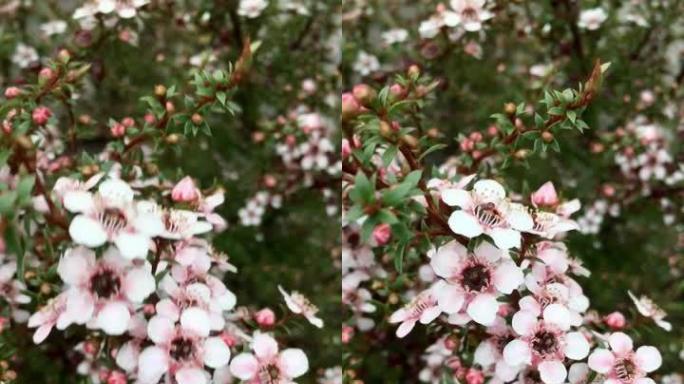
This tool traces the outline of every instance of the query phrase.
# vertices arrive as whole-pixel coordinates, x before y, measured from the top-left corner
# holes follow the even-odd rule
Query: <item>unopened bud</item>
[[[541,137],[544,142],[549,143],[553,141],[554,139],[554,137],[552,133],[548,131],[544,131],[541,135]]]
[[[58,53],[57,57],[59,61],[63,63],[67,63],[70,61],[71,57],[71,56],[70,52],[66,49],[61,49]]]
[[[373,102],[377,96],[377,91],[370,86],[366,84],[359,84],[353,87],[352,93],[355,99],[365,106],[369,106]]]
[[[342,93],[342,101],[341,105],[342,119],[344,121],[348,120],[358,115],[361,111],[361,106],[352,93]]]
[[[165,97],[167,90],[165,86],[163,85],[156,85],[154,88],[154,92],[155,96],[160,97],[160,98]]]
[[[416,137],[406,134],[408,135],[403,135],[401,138],[402,142],[406,144],[408,146],[413,149],[418,147],[418,140]]]
[[[504,110],[506,114],[510,115],[514,115],[516,112],[516,105],[513,103],[506,103],[504,106]]]
[[[40,287],[40,292],[44,295],[49,295],[52,291],[51,285],[47,283],[43,283]]]
[[[167,113],[171,114],[175,112],[175,106],[172,102],[168,101],[165,104],[165,109]]]
[[[178,143],[180,138],[178,134],[173,133],[166,136],[165,140],[167,144],[174,144]]]
[[[408,76],[414,79],[418,78],[420,75],[421,71],[419,66],[414,64],[409,67],[407,72]]]
[[[11,99],[16,97],[20,95],[22,93],[21,92],[20,88],[12,86],[10,87],[9,87],[5,90],[4,95],[7,99]]]
[[[191,120],[193,124],[198,125],[202,123],[203,121],[203,119],[201,115],[197,113],[195,113],[191,116]]]
[[[25,150],[29,150],[33,148],[34,146],[32,140],[27,136],[23,135],[19,135],[15,139],[17,143],[21,148]]]
[[[393,135],[393,131],[390,124],[389,123],[385,121],[381,121],[379,127],[379,131],[381,136],[387,139],[391,139]]]

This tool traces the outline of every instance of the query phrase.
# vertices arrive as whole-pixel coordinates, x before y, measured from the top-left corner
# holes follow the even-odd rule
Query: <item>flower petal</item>
[[[649,346],[642,346],[637,349],[635,354],[636,362],[637,366],[642,370],[646,372],[651,372],[657,370],[661,366],[662,362],[662,358],[660,353],[655,347]]]
[[[466,311],[469,316],[476,322],[483,325],[488,326],[494,323],[499,306],[499,304],[494,296],[489,294],[479,294],[469,304]]]
[[[531,351],[527,343],[519,339],[514,339],[507,344],[504,348],[503,352],[503,356],[506,363],[511,366],[517,366],[521,364],[529,364],[531,361]]]
[[[614,332],[609,337],[609,343],[611,348],[613,352],[620,356],[621,356],[633,350],[633,343],[631,338],[623,332]]]
[[[567,371],[564,365],[559,361],[545,361],[539,364],[538,368],[542,381],[547,384],[559,384],[564,382],[567,375]]]
[[[110,302],[103,307],[98,313],[96,320],[97,327],[101,329],[106,333],[110,335],[122,335],[128,328],[129,321],[131,317],[129,310],[125,304],[121,302]]]
[[[297,349],[289,348],[291,349],[286,349],[280,354],[278,359],[279,361],[281,370],[286,374],[288,378],[295,378],[300,376],[307,372],[309,368],[309,363],[306,355],[301,349]]]
[[[206,365],[212,368],[218,368],[227,365],[230,359],[230,350],[228,346],[220,337],[210,337],[205,340],[203,350],[203,360]]]
[[[107,240],[107,234],[102,227],[99,222],[89,217],[82,215],[77,215],[71,222],[69,228],[69,233],[74,242],[84,245],[91,248],[98,247],[104,244]]]
[[[589,356],[588,360],[588,364],[591,369],[601,374],[605,374],[611,371],[612,368],[615,361],[615,357],[612,352],[606,349],[598,348],[593,351]]]
[[[566,357],[575,360],[582,360],[587,356],[589,352],[590,346],[587,340],[582,333],[578,332],[570,332],[566,334],[565,339],[566,344],[564,352]]]
[[[448,220],[448,224],[450,228],[454,233],[462,235],[471,238],[478,236],[483,233],[483,229],[478,220],[473,216],[464,211],[460,210],[452,213]]]

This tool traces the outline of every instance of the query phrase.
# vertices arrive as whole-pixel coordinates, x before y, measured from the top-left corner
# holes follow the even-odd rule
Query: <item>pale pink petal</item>
[[[106,333],[110,335],[122,335],[128,328],[129,321],[131,317],[129,310],[125,304],[121,302],[110,302],[103,307],[98,313],[96,320],[97,327],[101,329]]]
[[[442,311],[438,306],[433,306],[435,307],[427,308],[421,315],[419,321],[423,324],[428,324],[434,320],[440,315]]]
[[[533,313],[526,311],[519,311],[513,315],[512,322],[512,326],[516,333],[522,336],[530,335],[534,329],[538,321],[537,316]]]
[[[564,382],[567,375],[567,371],[564,365],[559,361],[545,361],[539,364],[538,368],[542,381],[547,384],[559,384]]]
[[[269,335],[261,333],[257,333],[253,339],[252,348],[256,355],[260,360],[269,360],[274,358],[278,353],[278,347],[277,343],[275,339]]]
[[[466,311],[469,316],[476,322],[483,325],[488,326],[494,323],[499,306],[499,304],[494,296],[489,294],[479,294],[469,304]]]
[[[483,233],[483,229],[478,220],[473,216],[464,211],[460,210],[452,213],[448,220],[448,224],[450,228],[454,233],[462,235],[471,238],[478,236]]]
[[[513,229],[507,228],[493,228],[486,232],[492,239],[497,247],[501,249],[506,250],[513,248],[519,248],[521,241],[521,236],[519,232]]]
[[[647,377],[643,377],[635,380],[634,384],[656,384],[654,380],[650,378]]]
[[[574,360],[582,360],[587,356],[589,352],[590,346],[587,340],[581,332],[570,332],[566,334],[565,339],[566,344],[564,352],[567,357]]]
[[[259,364],[256,358],[251,354],[247,353],[243,353],[238,355],[233,358],[230,364],[230,370],[231,374],[238,378],[242,380],[249,380],[255,377],[257,373],[259,368]]]
[[[114,241],[122,256],[128,259],[144,259],[146,258],[150,248],[150,238],[140,233],[121,232],[116,237]]]
[[[515,289],[519,287],[524,281],[524,275],[521,269],[512,261],[504,261],[494,270],[493,282],[498,291],[505,294],[510,294]]]
[[[68,249],[60,260],[58,266],[57,271],[61,279],[66,283],[72,285],[76,285],[84,283],[95,263],[95,256],[94,252],[83,247],[76,247],[78,248]]]
[[[447,283],[441,279],[433,288],[433,292],[437,300],[438,305],[441,310],[447,314],[456,313],[462,308],[465,297],[464,293],[458,286]]]
[[[530,313],[537,317],[541,314],[542,310],[541,306],[537,300],[532,296],[526,296],[521,298],[518,303],[521,311],[525,311]]]
[[[517,366],[521,364],[529,364],[531,361],[531,351],[527,343],[519,339],[516,339],[511,341],[504,347],[503,354],[504,359],[507,364],[511,366]]]
[[[92,318],[95,308],[95,304],[92,296],[85,292],[72,289],[67,292],[66,309],[66,314],[70,320],[78,324],[84,324]]]
[[[570,366],[568,374],[568,382],[572,384],[579,384],[586,383],[586,380],[589,374],[589,366],[585,363],[575,363]]]
[[[484,179],[476,182],[473,187],[473,191],[478,197],[479,202],[497,202],[505,198],[506,194],[505,190],[501,184],[493,180],[489,179]]]
[[[89,217],[82,215],[77,215],[71,222],[69,228],[69,233],[74,242],[93,248],[103,245],[107,240],[107,234],[102,227],[99,222]]]
[[[441,198],[444,203],[450,206],[455,206],[467,209],[472,206],[472,200],[470,192],[460,189],[446,189],[441,192]]]
[[[127,372],[133,372],[137,366],[139,355],[140,354],[139,347],[132,342],[128,342],[121,346],[118,350],[116,356],[116,364]]]
[[[160,348],[155,346],[151,346],[142,351],[138,360],[138,379],[141,384],[157,384],[164,373],[168,372],[169,356]]]
[[[177,321],[180,316],[180,310],[176,304],[169,298],[166,298],[161,300],[157,303],[155,307],[157,314],[168,318],[173,321]]]
[[[402,322],[396,331],[396,336],[400,338],[402,338],[406,336],[414,327],[417,321],[413,320],[408,320],[403,322]]]
[[[474,353],[474,362],[484,367],[488,367],[496,362],[499,357],[499,351],[495,345],[488,341],[484,341],[479,344]]]
[[[129,300],[135,303],[142,303],[149,295],[155,291],[156,287],[156,282],[150,271],[143,267],[131,269],[125,276],[123,284],[123,289],[126,296]]]
[[[462,245],[456,241],[450,241],[437,249],[436,253],[432,258],[430,264],[436,274],[441,277],[446,278],[450,278],[454,276],[460,266],[460,260],[467,255],[467,249]]]
[[[545,322],[551,323],[557,326],[562,330],[568,330],[570,327],[570,313],[568,309],[563,305],[555,303],[548,305],[543,312],[543,317]]]
[[[661,366],[662,362],[662,358],[660,353],[655,347],[649,346],[640,346],[636,351],[635,358],[636,358],[635,362],[640,369],[646,372],[651,372],[657,370]]]
[[[180,320],[181,327],[185,330],[192,332],[199,336],[204,337],[208,336],[210,331],[210,320],[208,312],[198,307],[191,307],[186,309],[181,313]]]
[[[53,327],[53,324],[49,323],[41,326],[37,328],[33,336],[33,341],[35,344],[39,344],[47,338],[51,331]]]
[[[309,365],[307,357],[301,349],[297,349],[289,348],[291,349],[286,349],[280,354],[278,359],[282,370],[288,378],[296,378],[306,373],[309,369]]]
[[[148,335],[151,340],[157,344],[168,344],[171,340],[175,333],[175,329],[174,322],[170,319],[160,315],[156,315],[149,320],[147,328]]]
[[[609,337],[609,343],[611,348],[613,352],[619,356],[621,356],[633,350],[633,346],[632,340],[629,336],[622,332],[614,332]]]
[[[605,374],[611,371],[612,368],[615,361],[615,357],[612,352],[606,349],[598,348],[593,351],[589,356],[588,360],[588,364],[591,369],[601,374]]]
[[[182,368],[176,372],[174,376],[178,384],[207,384],[207,378],[204,370],[195,368]]]
[[[389,319],[389,323],[396,323],[403,322],[407,317],[408,312],[405,308],[401,308],[394,312],[393,312]]]
[[[227,365],[230,359],[230,350],[228,346],[220,337],[210,337],[205,340],[203,350],[203,360],[205,365],[211,368],[218,368]]]
[[[63,198],[63,204],[66,209],[71,212],[76,213],[88,212],[93,210],[94,206],[93,196],[90,192],[78,190],[75,190],[66,192]]]
[[[510,258],[507,252],[496,247],[489,242],[486,241],[479,244],[475,249],[473,253],[477,256],[481,258],[490,262],[495,262],[503,258]]]

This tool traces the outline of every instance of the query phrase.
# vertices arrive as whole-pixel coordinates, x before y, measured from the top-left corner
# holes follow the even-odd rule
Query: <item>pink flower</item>
[[[313,325],[319,328],[323,328],[323,320],[317,317],[316,314],[318,312],[318,308],[311,303],[308,299],[297,291],[293,291],[292,293],[288,293],[280,286],[277,287],[283,296],[287,306],[294,314],[301,314]]]
[[[373,238],[378,246],[385,245],[391,239],[392,233],[390,225],[386,223],[384,223],[376,226],[372,232]]]
[[[93,194],[87,191],[76,191],[64,195],[64,205],[66,209],[77,214],[70,223],[69,234],[76,243],[92,248],[99,247],[108,241],[115,244],[123,256],[130,259],[137,258],[145,258],[149,250],[151,237],[158,235],[163,232],[164,226],[160,217],[144,208],[143,202],[134,202],[134,192],[128,184],[118,179],[109,179],[100,184],[97,193]]]
[[[264,308],[259,311],[255,313],[255,321],[262,327],[271,327],[275,323],[276,317],[274,312],[269,308]]]
[[[148,266],[135,266],[128,260],[122,257],[116,248],[111,247],[106,250],[101,259],[96,259],[95,252],[84,247],[78,247],[67,250],[60,260],[57,270],[62,280],[67,284],[65,319],[66,324],[88,324],[101,330],[110,335],[121,335],[128,329],[132,306],[143,302],[156,288],[155,280]]]
[[[28,327],[33,328],[37,328],[33,336],[33,340],[35,344],[38,344],[45,340],[55,325],[61,330],[65,329],[70,324],[69,319],[66,315],[66,294],[61,294],[52,299],[42,308],[31,316],[28,321]]]
[[[467,31],[479,31],[482,27],[482,22],[483,22],[493,17],[493,14],[483,8],[485,6],[486,0],[451,0],[451,6],[455,12],[453,16],[455,24],[462,24],[464,29]]]
[[[21,93],[21,89],[17,87],[12,86],[5,89],[4,95],[7,99],[11,99],[16,97],[20,95]]]
[[[552,207],[558,204],[559,200],[555,189],[553,183],[549,181],[545,183],[536,191],[531,195],[531,202],[535,207],[539,206],[543,206]]]
[[[624,328],[626,321],[624,315],[620,312],[616,311],[607,315],[603,319],[607,326],[614,330],[618,330]]]
[[[219,336],[209,337],[198,335],[191,329],[182,325],[178,326],[171,320],[163,316],[158,315],[150,319],[147,330],[149,337],[155,344],[146,348],[140,353],[138,364],[138,379],[141,384],[157,384],[164,374],[175,379],[178,384],[208,384],[207,373],[203,366],[215,369],[226,366],[230,359],[230,349]]]
[[[610,349],[600,348],[595,349],[588,358],[588,364],[591,369],[605,376],[604,383],[615,384],[654,384],[654,381],[645,375],[659,368],[662,363],[662,358],[659,352],[655,347],[649,346],[642,346],[633,352],[633,344],[631,338],[627,335],[621,332],[614,332],[608,338]]]
[[[431,288],[420,293],[402,308],[394,312],[390,317],[389,323],[401,323],[396,332],[397,337],[403,338],[410,332],[418,321],[424,324],[428,324],[438,317],[442,311],[437,304],[437,300]]]
[[[640,298],[637,298],[631,291],[627,291],[629,296],[636,306],[639,313],[644,316],[652,319],[658,326],[667,331],[671,331],[672,327],[670,322],[663,320],[667,315],[665,311],[649,298],[643,294]]]
[[[39,82],[44,83],[50,81],[54,79],[56,74],[55,73],[52,69],[48,67],[45,67],[40,70],[38,75],[39,79]]]
[[[517,366],[524,364],[533,366],[538,370],[542,381],[547,384],[558,384],[563,383],[567,376],[567,371],[563,362],[566,357],[575,360],[580,360],[587,356],[589,349],[589,343],[581,332],[567,332],[570,326],[568,309],[559,304],[550,304],[543,310],[543,314],[532,309],[521,310],[513,316],[512,327],[519,337],[509,342],[505,347],[503,353],[504,359],[509,366]],[[543,319],[538,319],[539,315],[543,315]]]
[[[345,139],[342,139],[341,151],[342,157],[343,159],[347,159],[351,154],[352,153],[352,149],[350,143],[348,139],[344,138]]]
[[[178,202],[193,202],[200,198],[201,194],[195,185],[191,177],[186,176],[177,183],[172,190],[171,194],[173,201]]]
[[[126,126],[120,123],[116,122],[111,126],[110,131],[113,137],[117,137],[116,138],[124,136],[126,131]]]
[[[533,221],[525,208],[518,204],[512,203],[505,199],[506,193],[503,187],[497,182],[493,180],[480,180],[474,184],[472,191],[467,191],[460,189],[449,189],[442,191],[441,198],[448,205],[462,208],[453,212],[449,218],[448,223],[453,232],[472,239],[484,233],[492,238],[498,248],[507,249],[520,246],[521,236],[519,231],[526,231],[532,229]]]
[[[302,350],[298,349],[286,349],[279,352],[278,344],[274,338],[269,335],[260,333],[256,333],[251,344],[252,353],[242,353],[234,357],[230,365],[230,370],[233,375],[241,380],[248,381],[255,383],[271,383],[284,384],[293,382],[293,379],[302,375],[308,371],[309,367],[308,359]]]
[[[443,279],[436,283],[433,290],[435,293],[440,310],[450,314],[455,314],[465,308],[466,313],[477,323],[490,326],[495,320],[499,305],[496,299],[501,294],[509,294],[524,282],[523,271],[501,250],[486,242],[481,243],[471,255],[463,245],[456,241],[452,241],[439,248],[430,263],[436,275]]]
[[[474,368],[469,368],[466,373],[465,379],[467,384],[483,384],[484,382],[484,375],[482,371]]]
[[[349,326],[344,326],[342,327],[341,340],[343,344],[345,344],[349,343],[353,337],[354,333],[354,328]]]
[[[109,377],[108,375],[106,384],[127,384],[128,382],[126,375],[122,371],[114,371],[110,372]]]
[[[35,124],[40,126],[45,125],[48,121],[52,114],[51,110],[47,107],[43,106],[38,106],[33,110],[32,115],[32,119]]]

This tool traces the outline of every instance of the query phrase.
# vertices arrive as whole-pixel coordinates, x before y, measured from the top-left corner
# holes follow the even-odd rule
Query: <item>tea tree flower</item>
[[[238,14],[245,17],[250,18],[255,18],[259,17],[264,10],[268,5],[268,1],[264,0],[240,0],[238,8]]]
[[[295,291],[288,293],[281,286],[277,286],[284,299],[289,309],[296,314],[301,314],[313,325],[319,328],[323,328],[323,320],[316,316],[318,308],[311,303],[307,298],[300,293]]]
[[[440,315],[442,311],[438,305],[435,293],[433,289],[429,289],[420,293],[402,308],[392,313],[389,319],[389,323],[401,323],[396,332],[397,337],[401,338],[407,335],[419,320],[423,324],[427,324],[433,321]]]
[[[590,30],[595,30],[599,29],[601,25],[608,17],[604,9],[600,7],[595,8],[582,10],[579,17],[578,26],[585,29]]]
[[[662,358],[658,350],[651,346],[641,346],[634,352],[632,339],[624,333],[620,332],[616,332],[609,335],[608,342],[610,349],[602,348],[595,349],[588,358],[588,364],[591,369],[602,375],[605,383],[634,384],[632,383],[645,384],[654,383],[654,381],[646,376],[649,373],[654,371],[660,367],[662,363]]]
[[[465,30],[471,32],[479,31],[482,27],[482,22],[483,22],[493,17],[492,13],[485,9],[486,0],[452,0],[450,3],[455,13],[458,24],[462,25]]]
[[[639,313],[644,316],[652,319],[658,326],[667,331],[672,331],[672,326],[670,322],[664,320],[665,316],[667,315],[665,311],[656,304],[648,297],[643,295],[638,299],[631,291],[627,291],[630,298],[634,303]]]
[[[299,349],[286,349],[280,352],[276,340],[268,334],[256,333],[251,344],[252,353],[242,353],[234,357],[230,364],[230,371],[236,377],[242,380],[253,382],[266,383],[280,383],[284,384],[293,382],[292,380],[302,375],[308,371],[309,365],[306,355]]]

